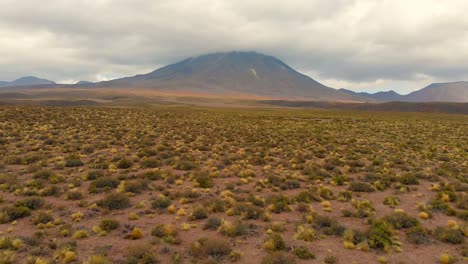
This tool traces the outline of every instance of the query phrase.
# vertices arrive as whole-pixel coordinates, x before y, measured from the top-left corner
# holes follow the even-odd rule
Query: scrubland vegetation
[[[89,264],[108,263],[140,264],[163,263],[441,263],[463,263],[468,257],[466,238],[468,234],[468,117],[453,115],[286,110],[239,110],[160,107],[156,108],[28,107],[0,107],[0,263],[85,263]]]

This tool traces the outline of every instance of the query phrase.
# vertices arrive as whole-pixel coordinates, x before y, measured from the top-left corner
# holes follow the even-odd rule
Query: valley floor
[[[460,115],[272,109],[240,109],[162,106],[156,107],[94,107],[0,106],[0,263],[265,263],[464,263],[468,256],[466,237],[468,233],[468,116]]]

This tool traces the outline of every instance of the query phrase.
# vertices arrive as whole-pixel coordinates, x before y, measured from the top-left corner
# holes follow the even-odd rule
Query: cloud
[[[0,0],[0,80],[9,80],[25,75],[36,75],[58,81],[89,80],[93,81],[148,72],[158,67],[195,55],[217,51],[242,50],[253,50],[277,56],[291,66],[328,85],[343,84],[348,88],[374,90],[389,87],[405,92],[419,88],[426,81],[443,81],[468,80],[468,18],[463,12],[468,9],[468,2],[464,0],[404,0],[292,0],[286,1],[270,0],[244,1],[198,0],[162,1],[86,0],[64,1],[59,0],[27,1]]]

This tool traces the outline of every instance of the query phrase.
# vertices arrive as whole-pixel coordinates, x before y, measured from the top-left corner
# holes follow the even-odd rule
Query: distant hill
[[[359,93],[350,90],[344,89],[340,89],[340,91],[345,92],[350,94],[354,94],[366,97],[380,101],[386,101],[384,102],[393,101],[401,101],[404,96],[399,94],[392,90],[388,91],[384,91],[375,93],[357,92]]]
[[[39,78],[32,76],[28,76],[26,77],[22,77],[11,82],[0,82],[0,87],[12,87],[27,86],[46,85],[53,85],[56,83],[55,82],[48,80]]]
[[[215,53],[186,59],[177,63],[166,66],[146,74],[93,84],[94,87],[148,88],[176,91],[185,91],[212,94],[220,94],[233,95],[237,94],[294,99],[345,101],[369,101],[370,99],[358,95],[348,94],[326,86],[296,71],[277,58],[254,52],[229,52],[227,53]]]
[[[403,97],[402,101],[413,102],[468,102],[468,82],[453,82],[449,83],[435,83],[428,86],[420,90],[411,93]]]
[[[92,82],[86,81],[77,81],[79,82],[75,83],[75,85],[81,85],[92,84]]]
[[[380,101],[388,102],[392,101],[411,102],[468,102],[468,82],[452,82],[450,83],[435,83],[428,86],[422,89],[418,90],[406,95],[401,95],[393,91],[379,92],[373,94],[369,93],[361,92],[355,92],[350,90],[344,89],[340,89],[340,91],[350,94],[357,95]]]

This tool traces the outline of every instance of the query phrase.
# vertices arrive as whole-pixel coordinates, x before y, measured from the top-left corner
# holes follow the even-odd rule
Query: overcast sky
[[[96,81],[144,73],[191,56],[212,52],[237,50],[256,51],[278,57],[292,67],[331,87],[338,88],[344,87],[358,91],[375,91],[392,89],[404,93],[419,89],[433,82],[468,80],[468,0],[237,0],[201,1],[179,0],[168,1],[146,0],[0,0],[0,80],[9,81],[22,76],[31,75],[68,83],[81,80]]]

